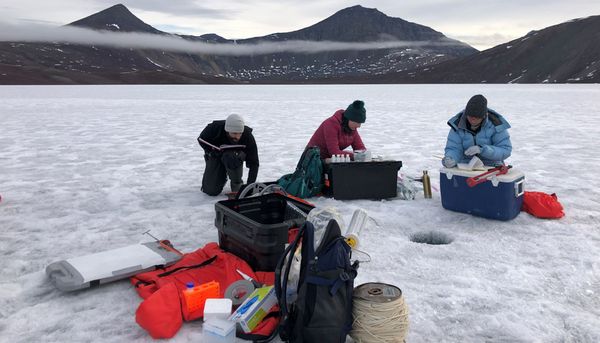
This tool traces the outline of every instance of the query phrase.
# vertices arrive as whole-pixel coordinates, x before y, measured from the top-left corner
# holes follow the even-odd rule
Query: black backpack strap
[[[306,282],[317,285],[323,286],[327,286],[330,288],[329,291],[332,296],[337,293],[340,287],[350,280],[354,280],[357,276],[357,270],[360,263],[356,260],[353,264],[348,266],[335,277],[333,278],[326,278],[313,275],[309,275],[306,279]],[[347,244],[345,241],[343,236],[335,237],[326,247],[318,249],[321,251],[326,251],[336,244]],[[323,239],[327,239],[324,236]]]
[[[276,266],[275,273],[275,283],[274,285],[280,308],[282,314],[282,318],[286,317],[288,313],[286,298],[287,288],[287,280],[289,276],[289,272],[291,267],[292,259],[293,254],[297,248],[300,240],[304,232],[306,223],[299,229],[299,230],[293,242],[285,249]],[[284,275],[281,275],[284,265],[285,263],[285,270]],[[288,254],[289,256],[287,263],[285,261]]]
[[[271,341],[276,337],[278,333],[278,331],[276,328],[269,336],[257,334],[245,333],[242,331],[236,333],[236,337],[245,340],[249,340],[255,343],[267,343]],[[270,311],[263,319],[263,321],[271,318],[279,316],[279,311]]]
[[[216,260],[217,256],[216,255],[199,264],[190,266],[182,266],[160,274],[156,275],[157,278],[168,276],[181,270],[187,270],[192,269],[199,268],[203,267],[212,263]],[[142,280],[138,280],[135,285],[136,289],[137,288],[143,285],[150,285],[157,282],[155,281],[157,280],[148,281]]]
[[[199,264],[190,266],[182,266],[160,274],[156,276],[159,277],[163,277],[168,276],[177,272],[181,270],[186,270],[204,267],[210,264],[216,260],[217,256],[216,255]]]
[[[337,292],[340,287],[344,285],[347,281],[352,280],[353,280],[357,277],[358,261],[354,261],[356,262],[352,265],[350,267],[347,271],[340,273],[337,279],[333,280],[334,282],[331,288],[330,289],[330,294],[333,295]]]
[[[285,250],[278,262],[275,271],[275,281],[274,286],[278,300],[281,314],[281,318],[278,330],[280,337],[284,340],[288,340],[289,311],[287,304],[287,284],[291,267],[293,260],[293,255],[298,247],[301,238],[304,236],[307,225],[313,226],[310,222],[305,222],[299,230],[294,240]],[[282,270],[284,270],[283,276],[282,274]]]

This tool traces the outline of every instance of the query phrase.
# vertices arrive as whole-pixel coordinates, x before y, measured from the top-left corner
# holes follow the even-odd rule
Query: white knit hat
[[[227,117],[225,124],[225,131],[231,133],[243,133],[244,129],[244,122],[241,116],[237,114],[232,114]]]

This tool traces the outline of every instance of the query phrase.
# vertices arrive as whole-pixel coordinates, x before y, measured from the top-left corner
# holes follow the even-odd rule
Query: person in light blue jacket
[[[502,115],[487,107],[487,99],[482,95],[475,95],[469,100],[465,109],[457,114],[448,121],[448,124],[451,128],[447,140],[444,157],[442,161],[443,166],[449,168],[455,167],[459,163],[468,163],[473,156],[478,156],[486,166],[495,166],[503,164],[505,159],[511,155],[512,147],[508,130],[511,126]]]

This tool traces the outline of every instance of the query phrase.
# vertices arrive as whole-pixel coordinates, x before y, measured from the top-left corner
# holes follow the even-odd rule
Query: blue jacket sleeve
[[[504,160],[510,156],[512,151],[512,145],[510,140],[510,136],[507,130],[504,130],[495,134],[491,138],[492,144],[481,146],[482,150],[480,154],[483,158],[491,160],[500,161]]]
[[[460,136],[456,130],[450,129],[447,139],[445,150],[445,156],[450,157],[456,161],[456,162],[460,162],[463,156],[463,151],[462,140]]]

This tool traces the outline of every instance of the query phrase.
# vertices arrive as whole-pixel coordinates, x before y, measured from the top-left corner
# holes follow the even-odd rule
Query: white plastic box
[[[232,300],[227,298],[221,298],[217,299],[206,299],[203,317],[205,322],[211,319],[226,319],[230,316],[232,309]]]
[[[212,318],[204,321],[203,325],[202,340],[201,342],[206,343],[230,343],[235,342],[236,332],[235,328],[236,326],[236,322],[225,319],[217,318]]]

